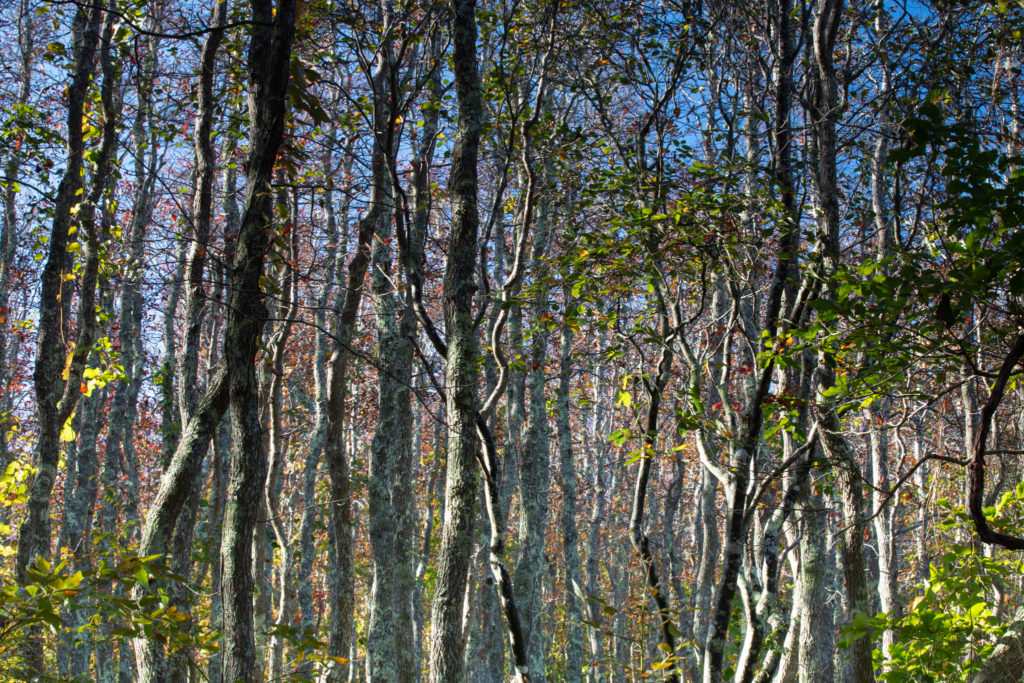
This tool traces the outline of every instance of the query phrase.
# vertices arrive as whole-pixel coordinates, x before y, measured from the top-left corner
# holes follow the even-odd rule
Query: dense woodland
[[[1024,101],[1021,81],[1024,4],[1002,0],[450,0],[6,0],[0,6],[0,679],[153,682],[460,681],[1016,682],[1024,675]]]

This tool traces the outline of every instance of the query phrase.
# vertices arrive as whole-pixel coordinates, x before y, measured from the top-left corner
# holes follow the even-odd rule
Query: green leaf
[[[631,435],[630,429],[619,429],[609,435],[608,440],[616,446],[622,446],[625,441],[629,439]]]

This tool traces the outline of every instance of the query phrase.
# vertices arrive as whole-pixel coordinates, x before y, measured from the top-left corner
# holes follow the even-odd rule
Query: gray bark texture
[[[556,400],[556,416],[562,496],[562,505],[560,522],[565,571],[563,593],[567,608],[566,625],[566,683],[581,683],[583,658],[583,583],[576,518],[577,512],[577,493],[575,461],[570,414],[570,397],[572,366],[572,328],[566,323],[562,328],[560,339],[559,385]]]
[[[815,185],[819,213],[821,264],[826,277],[834,272],[840,263],[836,133],[837,109],[837,83],[833,59],[833,53],[843,6],[842,0],[819,0],[814,9],[813,37],[814,87],[811,110],[816,161]],[[863,562],[863,508],[862,473],[843,431],[835,403],[820,394],[834,385],[834,370],[823,359],[819,368],[820,385],[817,410],[823,447],[826,457],[835,471],[843,509],[843,529],[841,535],[841,554],[846,587],[849,615],[870,614],[871,606],[869,601]],[[850,647],[850,673],[853,683],[869,683],[874,681],[870,638],[859,638]],[[823,292],[822,298],[834,297],[834,291]]]
[[[513,574],[517,602],[522,619],[531,679],[535,683],[545,681],[543,622],[543,582],[547,561],[545,554],[549,507],[550,473],[549,432],[545,386],[548,334],[542,316],[548,312],[546,288],[537,289],[531,308],[533,327],[528,364],[527,383],[529,395],[526,431],[519,459],[520,509],[518,536],[519,551]],[[549,240],[549,230],[546,201],[542,196],[538,202],[531,256],[531,270],[538,278]],[[529,218],[524,215],[521,230],[528,230]]]
[[[995,648],[978,672],[971,680],[971,683],[1018,683],[1024,675],[1024,608],[1018,608],[1009,627],[997,643]]]
[[[412,412],[411,400],[414,318],[412,309],[403,305],[395,289],[392,223],[395,209],[392,167],[398,140],[393,139],[394,119],[399,115],[389,87],[396,74],[395,56],[389,48],[381,47],[373,76],[375,96],[374,128],[381,153],[375,155],[373,173],[375,199],[384,205],[376,212],[378,222],[372,257],[372,299],[377,332],[378,418],[370,449],[368,492],[368,525],[374,568],[370,600],[370,620],[367,638],[367,680],[412,683],[419,676],[420,658],[414,650],[412,600],[415,579],[414,550]],[[391,30],[394,10],[385,4],[383,33]]]
[[[476,423],[477,344],[473,321],[472,303],[476,287],[475,280],[478,224],[477,191],[477,161],[482,123],[481,93],[476,50],[477,31],[474,0],[453,0],[453,67],[458,105],[458,126],[452,156],[450,183],[452,198],[452,221],[444,279],[444,319],[447,336],[445,388],[446,411],[448,426],[445,508],[439,552],[436,586],[431,611],[430,678],[432,683],[462,680],[464,666],[463,654],[462,609],[469,564],[472,553],[472,531],[477,499],[477,461],[479,450]]]
[[[295,16],[295,0],[279,0],[275,8],[269,0],[251,0],[253,24],[248,63],[250,136],[246,191],[239,234],[233,260],[223,356],[228,368],[228,391],[232,430],[231,466],[224,517],[221,546],[224,634],[224,679],[232,681],[257,679],[260,659],[255,650],[253,619],[253,589],[252,554],[253,530],[260,511],[267,466],[259,414],[255,359],[266,314],[260,281],[272,226],[273,194],[269,191],[277,153],[282,140]]]
[[[727,509],[722,567],[704,649],[703,683],[721,683],[723,672],[723,656],[731,618],[733,599],[737,593],[749,520],[747,509],[752,461],[759,446],[764,418],[763,401],[768,392],[774,364],[770,362],[758,374],[756,382],[747,392],[746,408],[740,419],[738,440],[730,447],[729,474],[725,487]],[[779,249],[766,303],[764,329],[770,338],[777,334],[779,322],[792,316],[783,314],[783,303],[794,286],[800,237],[800,229],[793,183],[791,110],[793,97],[792,72],[795,55],[791,22],[792,2],[779,0],[769,18],[779,59],[775,62],[773,75],[776,103],[772,134],[774,145],[774,181],[783,209],[778,228]]]
[[[194,135],[196,182],[193,194],[192,217],[195,232],[187,260],[186,333],[179,393],[180,424],[186,426],[185,433],[176,439],[173,454],[143,528],[140,549],[141,556],[170,553],[169,563],[177,574],[187,575],[191,562],[191,542],[201,489],[202,464],[212,436],[226,408],[226,375],[221,371],[215,376],[210,395],[204,396],[197,388],[198,356],[204,299],[203,274],[206,253],[209,247],[214,169],[214,153],[211,142],[213,110],[213,84],[216,53],[224,32],[216,29],[207,36],[202,49],[198,96],[198,115]],[[181,652],[166,663],[162,645],[155,638],[135,642],[136,663],[141,681],[171,681],[187,674],[187,653]],[[141,306],[136,303],[138,283],[126,282],[126,293],[122,300],[122,331],[132,335],[122,341],[122,346],[131,346],[141,323]],[[151,182],[147,177],[140,184],[140,195],[136,202],[137,219],[133,232],[140,248],[146,219],[152,212]],[[224,0],[217,7],[214,20],[217,25],[225,23],[228,3]],[[123,425],[117,439],[119,445],[128,446],[131,440],[130,425]],[[140,158],[145,159],[143,143],[147,143],[137,122],[137,142]],[[178,586],[168,586],[179,609],[184,607]],[[132,403],[133,415],[135,399],[120,394],[114,399]],[[149,69],[156,68],[150,59]]]

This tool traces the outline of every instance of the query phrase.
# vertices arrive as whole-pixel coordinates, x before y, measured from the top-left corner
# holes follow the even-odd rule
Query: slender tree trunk
[[[0,399],[0,471],[5,471],[9,461],[8,444],[8,435],[14,424],[11,418],[12,407],[11,402],[12,393],[7,389],[14,361],[13,348],[9,348],[8,327],[7,321],[13,319],[10,313],[10,297],[13,271],[19,233],[17,198],[22,159],[17,149],[23,142],[20,136],[9,142],[10,156],[5,164],[2,188],[0,194],[2,199],[3,219],[0,225],[0,320],[0,379],[0,390],[4,398]],[[26,107],[31,93],[32,69],[35,36],[35,17],[28,0],[21,0],[18,9],[18,39],[20,82],[16,103],[18,107]],[[7,513],[6,509],[0,512],[0,522],[6,523]]]
[[[583,656],[583,582],[578,544],[578,532],[576,524],[577,506],[577,491],[572,432],[570,417],[570,398],[572,363],[572,327],[567,323],[562,326],[560,338],[559,388],[556,398],[556,414],[562,495],[561,528],[565,570],[564,585],[564,598],[566,606],[566,683],[581,683]],[[567,291],[565,311],[571,311],[573,305]]]
[[[326,369],[329,341],[326,325],[329,304],[336,289],[338,299],[330,306],[330,310],[337,310],[341,304],[341,277],[344,272],[339,261],[339,234],[334,198],[334,158],[337,133],[332,129],[329,133],[323,165],[326,186],[323,198],[326,221],[325,249],[327,265],[323,285],[318,295],[314,324],[316,335],[313,371],[314,375],[316,418],[304,467],[303,482],[303,511],[299,532],[299,565],[296,579],[303,634],[314,634],[319,615],[314,605],[312,576],[314,556],[313,529],[320,507],[315,502],[317,475],[326,437],[327,421],[327,378]],[[312,662],[306,661],[300,667],[298,673],[309,676],[312,672]],[[351,155],[345,157],[342,167],[346,178],[351,172]],[[344,191],[340,214],[346,216],[348,207],[348,193]],[[347,228],[340,240],[341,245],[347,244]]]
[[[78,437],[77,448],[69,449],[68,457],[76,459],[74,486],[65,488],[65,504],[63,524],[58,537],[58,552],[65,548],[76,571],[88,572],[93,567],[90,536],[92,530],[94,510],[98,494],[99,472],[97,445],[99,426],[99,410],[105,402],[107,391],[95,390],[91,396],[83,396],[79,403],[79,419],[75,419]],[[88,676],[92,648],[89,642],[73,643],[74,635],[85,626],[89,610],[85,604],[73,606],[66,616],[65,639],[58,643],[58,662],[67,661],[68,666],[63,675],[73,679]]]
[[[889,472],[888,435],[884,423],[884,407],[889,402],[883,399],[871,404],[865,412],[869,435],[869,448],[874,478],[871,494],[871,506],[878,559],[879,578],[877,587],[880,609],[895,621],[900,618],[901,609],[898,592],[898,547],[895,541],[893,529],[896,517],[895,500],[886,500],[891,483]],[[888,627],[882,631],[882,647],[883,661],[889,658],[890,649],[895,642],[895,631]]]
[[[232,427],[232,453],[221,545],[224,616],[224,679],[252,681],[260,675],[253,631],[253,580],[251,556],[254,526],[260,510],[267,465],[259,416],[255,360],[265,316],[260,279],[273,221],[273,195],[269,190],[277,153],[282,141],[295,13],[295,0],[280,0],[274,8],[269,0],[252,0],[253,24],[249,58],[250,143],[245,201],[230,281],[231,290],[223,354],[229,370],[229,404]]]
[[[588,683],[596,683],[607,668],[604,664],[605,650],[602,606],[599,601],[600,559],[602,552],[602,533],[606,528],[605,512],[608,493],[606,455],[608,448],[606,440],[597,435],[607,433],[606,417],[607,410],[604,400],[604,366],[599,366],[595,369],[591,399],[594,407],[589,419],[587,457],[589,483],[593,491],[592,506],[587,524],[587,537],[585,567],[586,581],[586,601],[585,606],[588,623],[588,645],[589,653]]]
[[[212,520],[216,531],[221,528],[226,505],[227,483],[229,476],[229,467],[230,435],[228,422],[222,419],[212,438],[214,481]],[[222,567],[217,556],[212,560],[211,581],[210,623],[212,629],[222,633],[223,621]],[[211,654],[208,662],[207,675],[209,681],[221,681],[223,662],[223,652],[219,649]],[[210,533],[211,540],[219,545],[219,533]]]
[[[331,490],[331,505],[328,516],[331,522],[330,536],[333,546],[329,579],[332,606],[328,653],[331,657],[326,676],[327,683],[341,683],[349,678],[350,666],[349,662],[354,636],[355,596],[353,558],[353,530],[350,469],[344,446],[345,421],[346,376],[351,356],[349,345],[354,337],[366,273],[371,259],[374,234],[389,203],[388,198],[388,158],[383,134],[375,134],[371,162],[374,177],[366,211],[359,220],[355,252],[349,264],[345,296],[337,315],[333,335],[335,341],[328,364],[326,426],[323,456],[328,468]],[[375,112],[375,123],[382,122],[377,117],[384,111]],[[389,117],[396,114],[388,109]]]
[[[918,527],[915,534],[916,556],[914,573],[918,581],[922,583],[927,580],[930,574],[930,560],[927,545],[930,518],[928,500],[930,491],[929,482],[929,466],[925,464],[918,468],[915,474],[915,483],[918,489]],[[912,421],[914,436],[912,451],[916,462],[920,461],[924,454],[923,449],[925,436],[923,419],[917,418]]]
[[[816,158],[815,186],[819,211],[820,244],[823,274],[827,284],[822,298],[833,298],[832,286],[827,280],[839,266],[839,213],[836,160],[837,85],[832,55],[843,5],[842,0],[819,0],[814,10],[813,47],[815,87],[811,110]],[[835,472],[843,510],[843,529],[841,535],[841,551],[848,603],[849,615],[871,614],[863,561],[863,508],[862,473],[842,429],[836,406],[821,393],[832,387],[835,381],[834,370],[823,359],[819,366],[820,385],[817,411],[824,451]],[[852,683],[874,682],[870,637],[855,640],[850,649]]]
[[[887,613],[893,622],[899,619],[902,611],[898,593],[899,549],[894,533],[897,499],[885,501],[886,493],[890,487],[887,425],[884,424],[890,403],[887,398],[872,402],[865,412],[869,432],[872,469],[874,476],[871,504],[878,557],[879,569],[878,595],[881,611]],[[891,181],[887,176],[886,167],[893,127],[889,119],[889,101],[892,95],[892,75],[888,52],[888,15],[882,0],[877,0],[875,8],[874,33],[878,43],[879,60],[881,67],[878,97],[881,104],[878,114],[878,130],[871,159],[871,201],[876,233],[875,256],[882,262],[891,255],[893,238],[887,198],[887,187]],[[887,660],[896,638],[894,630],[888,627],[882,633],[882,648],[883,660]]]
[[[401,305],[395,288],[392,220],[399,191],[392,184],[397,175],[393,168],[398,142],[391,134],[378,142],[384,153],[375,158],[374,183],[380,185],[379,199],[384,205],[379,211],[372,260],[373,306],[377,331],[378,411],[376,428],[370,447],[368,494],[368,527],[374,567],[370,603],[370,621],[367,639],[367,677],[369,681],[409,682],[415,680],[420,660],[413,654],[413,630],[412,599],[414,584],[412,480],[413,467],[411,386],[415,319],[411,308]],[[393,51],[382,46],[374,74],[376,131],[393,129],[397,105],[384,87],[397,77]],[[394,20],[392,9],[385,4],[383,33],[390,31]]]
[[[799,628],[799,648],[798,669],[800,683],[812,683],[834,679],[833,653],[835,649],[833,614],[829,606],[828,563],[826,542],[827,532],[825,502],[822,497],[804,491],[801,514],[799,589],[795,598],[801,618]]]
[[[197,375],[200,334],[205,297],[203,285],[205,256],[209,248],[214,167],[214,154],[210,139],[213,113],[213,83],[216,52],[224,30],[214,30],[206,38],[201,57],[198,102],[198,115],[194,137],[195,157],[195,185],[193,189],[192,222],[195,231],[186,262],[186,333],[182,358],[178,405],[181,425],[187,425],[185,434],[174,437],[175,449],[161,483],[161,488],[147,518],[140,545],[143,556],[170,552],[169,565],[176,574],[187,576],[191,568],[191,545],[202,486],[200,475],[208,444],[224,410],[226,393],[201,402]],[[142,681],[181,681],[188,672],[188,652],[181,651],[165,662],[162,645],[155,638],[136,642],[136,660]],[[144,215],[151,213],[150,190],[144,182],[146,196],[135,203]],[[178,586],[167,586],[176,607],[187,611]],[[222,25],[226,19],[227,3],[221,2],[215,13],[215,24]],[[137,330],[142,319],[129,321],[129,335]],[[117,441],[126,445],[131,438],[130,432],[122,432]],[[150,46],[154,53],[148,68],[155,69],[155,46]],[[178,476],[185,478],[174,486],[171,481]],[[142,223],[138,227],[140,241],[145,227]],[[165,375],[165,383],[173,382],[171,375]],[[181,455],[191,459],[188,464],[182,462]],[[212,393],[222,391],[211,384]],[[136,139],[145,142],[138,130]],[[183,443],[186,447],[183,453],[178,452]],[[193,416],[198,418],[195,425],[191,423]],[[129,337],[123,343],[134,343]]]
[[[53,222],[41,282],[36,357],[33,379],[36,400],[37,434],[34,458],[37,469],[29,490],[26,518],[19,530],[15,572],[17,581],[23,585],[29,581],[28,570],[38,557],[49,558],[51,534],[49,505],[59,459],[61,428],[73,414],[79,395],[79,385],[92,340],[98,244],[95,235],[82,230],[86,262],[82,282],[78,336],[70,356],[65,352],[63,322],[68,292],[63,285],[65,272],[69,271],[68,247],[73,211],[82,182],[81,174],[84,154],[83,117],[99,37],[103,5],[98,3],[77,9],[72,30],[75,66],[68,89],[67,144],[68,158],[55,201]],[[24,671],[31,675],[44,670],[41,631],[33,627],[21,644]],[[103,186],[105,181],[100,175],[93,180]],[[93,209],[86,207],[83,215]]]
[[[863,549],[864,513],[863,509],[862,474],[849,445],[841,432],[842,427],[833,407],[826,402],[819,406],[819,419],[825,453],[835,471],[842,507],[841,555],[846,589],[849,619],[859,614],[870,615],[871,608],[864,565]],[[850,647],[851,675],[853,683],[869,683],[875,679],[871,662],[871,639],[865,636],[853,642]],[[830,386],[827,376],[822,388]]]
[[[774,363],[769,362],[768,366],[760,370],[748,391],[747,406],[739,424],[740,438],[730,447],[729,474],[725,488],[727,510],[723,549],[723,561],[704,650],[703,683],[720,683],[723,674],[724,654],[732,612],[733,599],[737,593],[749,517],[747,508],[752,462],[760,443],[764,415],[762,402],[768,392]],[[796,55],[791,27],[792,3],[788,0],[780,0],[771,6],[770,21],[778,54],[774,69],[776,108],[773,132],[774,152],[773,166],[775,184],[783,208],[778,233],[779,249],[766,303],[764,329],[769,340],[776,334],[780,321],[791,317],[783,314],[783,303],[788,297],[790,306],[795,282],[800,234],[791,158],[793,135],[791,127],[792,88],[792,70]],[[753,312],[748,308],[743,314],[751,320],[746,325],[752,327]]]
[[[66,543],[73,556],[73,566],[84,574],[92,568],[91,535],[99,482],[97,444],[100,428],[98,421],[107,396],[106,389],[98,390],[87,385],[74,421],[78,435],[78,448],[69,449],[68,457],[76,460],[74,467],[76,475],[72,489],[70,478],[65,483],[65,515],[59,541]],[[115,102],[120,72],[115,63],[110,45],[114,29],[113,14],[108,12],[105,16],[101,34],[98,60],[103,78],[100,101],[103,124],[99,153],[94,157],[92,186],[82,207],[80,222],[83,235],[94,235],[92,248],[99,249],[100,242],[109,243],[111,226],[114,220],[103,199],[111,192],[119,110]],[[88,676],[92,646],[87,640],[70,651],[68,675],[73,677]],[[84,604],[70,610],[66,634],[77,634],[84,628],[88,609]],[[112,308],[109,285],[105,275],[97,278],[98,291],[102,292],[97,307],[109,314]],[[95,225],[97,210],[101,211],[101,228],[98,235]],[[90,351],[89,358],[96,362],[98,353]]]
[[[282,508],[281,497],[284,484],[284,463],[288,450],[288,441],[283,434],[283,394],[285,378],[285,355],[291,333],[299,312],[297,264],[299,257],[297,199],[293,192],[290,202],[286,193],[279,192],[278,208],[286,214],[289,227],[286,256],[277,274],[277,281],[281,283],[282,294],[277,306],[279,323],[267,347],[271,356],[268,396],[269,400],[269,427],[267,439],[269,446],[268,476],[264,489],[264,504],[267,522],[281,557],[276,570],[271,566],[271,573],[277,571],[274,584],[268,581],[265,587],[268,599],[276,595],[275,615],[267,614],[267,620],[273,619],[275,629],[290,627],[291,615],[295,599],[291,578],[293,561],[292,544],[285,523],[286,516]],[[279,680],[284,674],[284,653],[285,639],[278,633],[271,637],[269,646],[270,656],[268,680]],[[264,543],[257,536],[256,543]],[[281,207],[283,201],[287,206]]]
[[[430,676],[431,683],[443,683],[460,680],[463,673],[462,607],[472,546],[472,526],[476,511],[478,440],[476,429],[476,410],[477,346],[473,323],[472,303],[474,294],[478,222],[477,197],[477,158],[482,120],[481,96],[476,51],[475,0],[453,0],[453,66],[459,110],[458,127],[453,151],[450,185],[452,193],[452,222],[444,281],[444,315],[447,343],[445,387],[448,430],[445,509],[431,617]]]
[[[530,670],[530,680],[534,683],[545,682],[543,619],[543,580],[546,562],[545,554],[550,482],[549,432],[545,386],[548,335],[543,317],[547,312],[547,289],[539,288],[531,307],[533,330],[531,334],[527,376],[527,387],[529,395],[526,431],[519,459],[520,511],[518,537],[518,555],[514,573],[517,603],[520,608]],[[541,262],[545,255],[549,240],[547,201],[542,192],[538,202],[530,269],[536,277],[540,277]],[[528,219],[524,214],[521,229],[526,229]]]

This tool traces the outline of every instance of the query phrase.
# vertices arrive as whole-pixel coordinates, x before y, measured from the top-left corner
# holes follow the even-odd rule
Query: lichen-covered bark
[[[197,113],[193,142],[195,184],[192,197],[191,218],[191,232],[185,269],[185,335],[176,381],[181,422],[185,424],[191,416],[199,399],[198,384],[198,362],[200,337],[206,300],[204,281],[205,262],[210,246],[212,215],[212,194],[215,171],[215,155],[211,136],[214,111],[214,95],[213,91],[217,53],[225,32],[222,28],[215,28],[207,34],[201,51],[196,105]],[[220,0],[214,13],[213,26],[218,27],[225,23],[229,4],[227,0]]]
[[[477,347],[472,308],[475,280],[478,223],[477,194],[477,159],[482,120],[481,93],[476,51],[475,0],[453,0],[453,66],[459,114],[451,168],[452,220],[444,279],[444,316],[447,339],[445,387],[448,430],[445,508],[431,616],[430,680],[435,683],[461,680],[463,669],[462,609],[469,562],[472,552],[472,527],[476,511],[478,439],[475,426],[476,415]]]
[[[820,496],[805,492],[800,512],[801,523],[800,548],[800,576],[793,609],[800,613],[798,672],[801,683],[811,683],[834,679],[834,668],[832,654],[835,649],[833,614],[829,600],[829,565],[826,544],[827,531],[825,503]]]
[[[180,424],[185,426],[185,433],[165,442],[176,446],[143,529],[140,550],[143,556],[170,553],[168,564],[175,573],[187,577],[191,567],[191,549],[201,490],[200,477],[209,442],[226,406],[226,392],[210,401],[205,399],[197,384],[199,334],[204,306],[203,271],[210,235],[212,186],[214,171],[213,151],[210,139],[213,113],[212,92],[216,52],[223,35],[223,30],[213,30],[207,37],[202,49],[198,98],[198,116],[194,138],[195,172],[192,219],[195,232],[187,261],[186,333],[179,388]],[[140,681],[180,680],[187,672],[188,651],[180,651],[165,662],[162,644],[153,638],[135,643]],[[137,335],[141,321],[141,307],[137,301],[139,284],[126,282],[129,291],[122,301],[122,324],[129,335]],[[145,229],[144,221],[152,212],[152,180],[144,176],[135,205],[138,214],[132,237],[141,244]],[[137,175],[146,175],[144,166],[146,139],[140,119],[136,121],[135,137],[138,150]],[[127,446],[131,439],[130,425],[122,425],[116,444]],[[172,585],[168,589],[176,606],[184,610],[180,588]],[[221,25],[226,19],[227,1],[219,3],[214,21]],[[150,55],[146,62],[150,75],[155,67],[155,45],[149,44]],[[134,415],[134,397],[125,394],[117,397],[122,403],[131,402]],[[140,95],[148,104],[151,81]],[[194,425],[189,423],[201,405],[203,410]],[[135,343],[130,337],[122,340],[122,346]],[[142,379],[133,373],[133,383],[138,384]],[[173,378],[166,376],[164,381],[171,383]]]
[[[381,213],[386,205],[383,199],[384,187],[378,182],[373,182],[366,211],[359,220],[354,254],[348,265],[345,297],[338,311],[333,329],[333,342],[326,378],[326,406],[323,455],[330,479],[331,503],[328,514],[331,526],[329,537],[333,545],[328,578],[332,604],[328,652],[331,657],[348,660],[353,645],[355,604],[353,558],[353,527],[350,472],[345,446],[345,422],[346,378],[351,357],[349,345],[354,336],[363,293],[364,282],[371,257],[371,246]],[[350,665],[333,658],[329,663],[326,674],[328,683],[341,683],[349,678]],[[371,163],[372,168],[387,170],[384,147],[375,135]]]
[[[602,531],[606,528],[607,502],[609,495],[607,464],[607,441],[597,436],[608,432],[606,422],[608,413],[603,396],[603,367],[599,366],[595,372],[596,379],[593,384],[593,413],[589,421],[588,437],[588,467],[593,495],[593,502],[587,525],[587,541],[585,565],[587,602],[586,607],[588,621],[591,625],[588,629],[588,647],[591,661],[600,663],[605,657],[604,629],[600,627],[603,620],[601,604],[593,597],[599,595],[600,565],[599,559],[603,548]],[[588,672],[588,683],[595,683],[607,667],[592,664]]]
[[[885,500],[890,484],[888,460],[888,428],[884,422],[889,402],[884,399],[870,404],[865,415],[869,431],[872,469],[875,478],[871,494],[873,521],[878,555],[879,571],[878,594],[881,611],[889,614],[890,624],[900,620],[902,610],[898,591],[899,551],[894,527],[897,515],[895,501]],[[878,112],[878,129],[871,157],[871,173],[870,178],[871,204],[876,232],[875,255],[882,262],[892,254],[893,237],[887,199],[888,186],[891,180],[887,175],[886,167],[891,138],[894,134],[888,107],[881,107]],[[889,51],[889,36],[888,15],[883,2],[876,3],[873,29],[878,45],[880,72],[878,83],[878,98],[884,101],[892,97],[892,71]],[[896,639],[895,630],[886,627],[882,634],[882,660],[888,659],[890,650]]]
[[[1013,620],[1003,635],[997,642],[995,648],[982,665],[977,674],[971,679],[971,683],[1017,683],[1024,674],[1024,608],[1018,608],[1014,615]]]
[[[368,510],[371,550],[375,560],[371,599],[371,616],[367,645],[367,669],[370,680],[393,681],[413,681],[420,660],[413,653],[412,593],[414,581],[412,511],[412,421],[411,396],[414,322],[409,309],[399,310],[390,275],[392,258],[386,245],[390,232],[390,212],[384,213],[377,233],[383,238],[376,242],[374,257],[374,309],[378,333],[378,352],[379,382],[377,427],[370,448]]]
[[[372,178],[381,193],[375,198],[384,204],[379,211],[372,260],[373,308],[377,332],[378,406],[377,424],[370,446],[368,493],[368,525],[374,568],[370,600],[370,620],[367,638],[367,676],[370,681],[392,681],[411,682],[416,678],[420,663],[414,651],[412,600],[415,575],[414,557],[412,470],[413,466],[411,389],[415,318],[411,308],[402,306],[395,290],[392,218],[398,191],[392,185],[396,176],[392,168],[398,141],[391,135],[379,135],[376,144],[383,153],[376,155]],[[379,51],[374,77],[376,131],[395,131],[394,119],[399,113],[387,87],[397,75],[394,53],[383,46]],[[383,34],[390,31],[394,20],[392,8],[385,6]]]
[[[545,682],[544,640],[542,627],[543,611],[543,582],[546,571],[545,547],[549,512],[550,467],[549,444],[550,436],[547,415],[547,399],[545,389],[548,333],[541,317],[547,313],[547,289],[538,288],[530,308],[533,328],[530,340],[527,379],[528,396],[526,429],[519,459],[520,510],[518,536],[518,554],[513,577],[526,642],[531,682]],[[538,201],[529,270],[538,278],[549,240],[547,201],[542,194]],[[527,229],[529,217],[523,216],[521,230]]]
[[[583,582],[578,543],[578,532],[576,524],[577,506],[577,495],[575,459],[570,418],[570,398],[572,363],[572,327],[565,323],[560,334],[560,350],[559,383],[556,399],[556,415],[562,496],[562,505],[560,522],[565,571],[563,588],[566,607],[566,683],[581,683],[583,656]]]
[[[295,14],[295,0],[279,0],[274,8],[269,0],[252,0],[253,27],[248,60],[250,137],[245,202],[233,262],[223,356],[229,371],[228,387],[232,432],[232,453],[221,545],[224,605],[224,679],[253,681],[261,659],[255,651],[253,617],[252,533],[260,510],[267,465],[263,442],[255,361],[266,313],[262,293],[261,277],[272,224],[273,196],[269,187],[283,132]]]
[[[93,525],[94,510],[98,492],[98,469],[97,441],[99,426],[99,409],[106,398],[106,390],[97,390],[90,396],[84,396],[80,401],[75,423],[78,440],[77,447],[69,447],[68,459],[75,458],[73,488],[68,484],[65,489],[65,502],[62,527],[58,536],[58,553],[66,549],[76,570],[85,572],[92,568],[92,555],[88,537]],[[57,652],[58,667],[66,663],[66,668],[60,675],[71,678],[83,677],[89,675],[89,661],[93,650],[89,643],[74,644],[74,633],[85,625],[89,610],[88,604],[73,605],[65,618],[66,627]]]
[[[270,574],[261,589],[266,592],[266,620],[269,627],[286,628],[290,626],[295,597],[292,579],[294,550],[285,523],[281,497],[284,485],[285,465],[290,440],[285,437],[283,420],[285,372],[285,356],[291,334],[299,313],[298,273],[295,268],[299,258],[298,231],[294,229],[297,219],[297,196],[282,191],[278,192],[277,207],[286,216],[285,225],[293,226],[288,231],[286,252],[274,277],[282,287],[274,318],[279,321],[268,343],[269,365],[263,365],[269,373],[266,402],[268,410],[267,442],[269,449],[268,475],[264,490],[266,525],[270,530],[281,556],[275,566],[269,566]],[[268,681],[284,677],[284,658],[285,638],[279,633],[270,637]],[[264,544],[259,546],[270,552],[269,557],[273,558],[273,549]],[[287,182],[281,173],[281,180]],[[271,604],[276,598],[276,605]]]
[[[864,523],[862,481],[860,468],[848,443],[842,433],[842,427],[834,408],[826,401],[819,401],[819,417],[824,451],[835,473],[842,506],[842,531],[840,535],[840,549],[849,617],[853,618],[857,613],[869,615],[871,608],[864,565],[863,548]],[[855,683],[869,683],[875,680],[871,662],[871,642],[869,637],[863,637],[850,644],[851,680]],[[832,386],[826,373],[822,388]]]
[[[833,60],[833,53],[843,4],[842,0],[819,0],[814,9],[813,38],[813,54],[815,87],[810,109],[814,137],[816,202],[818,206],[819,238],[822,274],[826,278],[835,272],[840,262],[836,132],[837,108],[837,83]],[[834,470],[842,504],[841,552],[849,615],[871,614],[863,562],[863,498],[861,469],[845,436],[835,402],[822,394],[835,384],[835,372],[823,358],[819,364],[819,383],[817,412],[823,449]],[[850,675],[854,683],[874,682],[870,638],[854,640],[850,648]],[[836,295],[827,283],[821,298],[829,300]]]
[[[723,562],[704,648],[703,667],[703,683],[720,683],[723,675],[724,653],[732,611],[732,604],[737,592],[748,522],[747,511],[750,464],[759,445],[764,417],[762,401],[768,392],[774,364],[770,362],[758,374],[755,385],[748,390],[747,404],[739,420],[739,437],[730,448],[728,480],[724,487],[727,507],[723,549]],[[793,179],[791,114],[793,93],[792,71],[796,53],[793,44],[791,17],[792,3],[788,0],[779,0],[768,18],[779,57],[775,62],[773,76],[776,105],[772,133],[774,148],[773,168],[775,188],[782,207],[777,234],[779,248],[765,306],[763,329],[767,331],[769,340],[778,332],[777,327],[783,318],[784,296],[794,288],[800,240],[800,230]],[[745,309],[742,315],[751,320],[753,312]]]
[[[329,132],[323,164],[324,174],[327,180],[323,199],[326,217],[326,270],[323,284],[317,296],[317,307],[314,317],[314,326],[317,330],[314,354],[314,381],[315,421],[304,465],[303,478],[303,512],[299,529],[299,564],[296,576],[297,594],[301,616],[301,626],[304,633],[312,633],[319,616],[314,608],[312,575],[314,556],[313,528],[321,507],[315,504],[315,492],[320,461],[323,453],[327,424],[327,377],[326,370],[329,340],[326,328],[328,312],[339,306],[342,295],[340,278],[344,272],[338,259],[338,246],[339,232],[334,197],[333,172],[337,132],[333,129]],[[297,672],[301,675],[311,676],[313,663],[307,660],[301,664]],[[348,207],[348,192],[342,191],[341,215],[346,215]],[[348,177],[351,161],[350,155],[343,163],[344,175]],[[332,295],[337,289],[336,302],[328,308]],[[340,243],[346,244],[348,231],[345,230]]]

